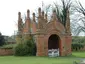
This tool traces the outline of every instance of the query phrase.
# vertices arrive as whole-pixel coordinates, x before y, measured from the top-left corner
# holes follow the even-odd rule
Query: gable
[[[48,34],[49,31],[59,31],[61,33],[65,33],[65,29],[63,25],[58,21],[50,21],[52,22],[48,22],[45,27],[46,27],[45,30]]]

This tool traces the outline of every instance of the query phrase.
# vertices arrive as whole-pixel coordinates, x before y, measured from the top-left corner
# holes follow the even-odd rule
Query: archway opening
[[[48,50],[51,49],[58,49],[59,47],[59,43],[60,39],[58,35],[54,34],[50,36],[48,40]]]
[[[54,34],[50,36],[48,40],[48,55],[49,57],[53,57],[60,56],[60,48],[59,50],[60,46],[59,43],[60,45],[60,39],[58,35]]]

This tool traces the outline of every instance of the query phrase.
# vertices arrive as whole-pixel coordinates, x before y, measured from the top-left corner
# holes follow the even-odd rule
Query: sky
[[[28,8],[29,10],[30,8],[31,13],[35,12],[38,7],[42,7],[42,1],[43,1],[45,5],[50,4],[51,4],[57,0],[0,0],[0,31],[3,35],[7,35],[10,36],[14,34],[15,31],[16,33],[17,27],[18,14],[19,10],[22,14],[23,17],[26,12]],[[83,5],[84,6],[85,6],[84,3],[85,5],[85,0],[80,0]]]

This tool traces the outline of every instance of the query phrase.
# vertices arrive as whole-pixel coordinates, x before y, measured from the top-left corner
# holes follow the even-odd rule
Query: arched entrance
[[[55,52],[55,50],[59,52],[57,53],[59,54],[60,50],[59,51],[60,46],[59,43],[60,45],[60,37],[58,35],[54,34],[53,34],[49,37],[48,42],[48,54],[49,56],[49,51],[50,51],[54,50]],[[58,56],[59,56],[59,55],[58,55]]]
[[[58,35],[54,34],[50,36],[48,40],[48,49],[58,49],[59,47],[59,43],[60,39]]]

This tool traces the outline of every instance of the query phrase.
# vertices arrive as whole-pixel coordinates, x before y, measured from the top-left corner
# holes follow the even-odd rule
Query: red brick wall
[[[60,22],[54,21],[53,22],[49,22],[45,27],[46,27],[45,30],[45,35],[41,34],[37,35],[37,56],[47,56],[48,54],[48,40],[51,35],[56,34],[58,37],[59,35],[60,40],[59,41],[59,47],[60,51],[58,52],[60,52],[60,56],[63,56],[71,54],[71,43],[72,39],[71,41],[71,35],[65,33],[65,29],[63,25],[62,27],[62,24],[58,23]]]
[[[32,33],[35,34],[36,32],[36,23],[34,22],[33,21],[31,26],[32,30]]]
[[[71,54],[71,47],[72,37],[70,36],[66,36],[66,45],[65,43],[66,47],[66,55]]]
[[[37,56],[45,56],[44,53],[44,35],[39,35],[41,36],[37,36]]]
[[[5,49],[1,48],[0,50],[0,54],[1,56],[4,55],[13,55],[13,49]]]
[[[80,51],[85,51],[85,45],[84,48],[81,48]]]

